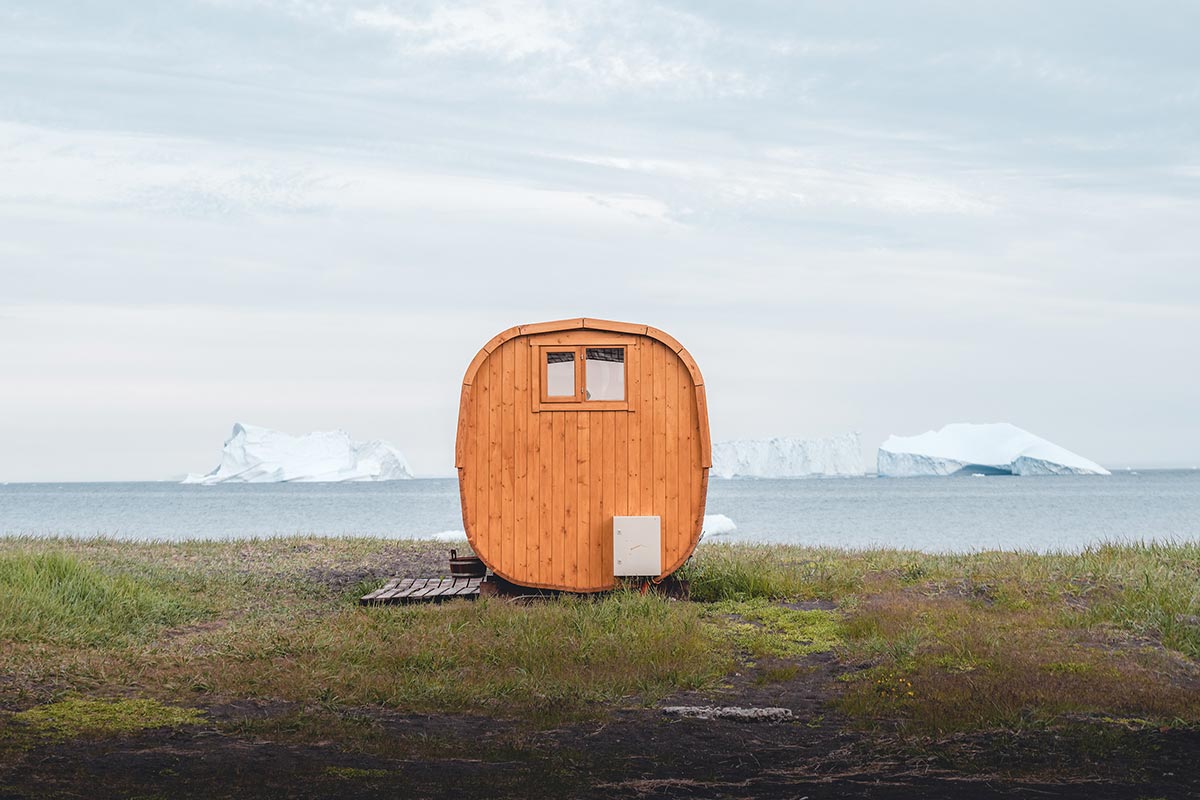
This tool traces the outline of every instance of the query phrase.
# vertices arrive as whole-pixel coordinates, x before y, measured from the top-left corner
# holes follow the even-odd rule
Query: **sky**
[[[154,480],[212,469],[235,421],[297,433],[342,428],[358,439],[385,438],[405,452],[418,475],[450,475],[459,389],[468,362],[492,335],[515,324],[583,315],[651,324],[679,338],[704,371],[714,440],[862,432],[868,469],[881,440],[960,422],[1008,421],[1111,467],[1193,466],[1200,458],[1200,4],[1188,2],[648,2],[402,2],[391,0],[223,0],[107,3],[6,0],[0,13],[0,481]]]

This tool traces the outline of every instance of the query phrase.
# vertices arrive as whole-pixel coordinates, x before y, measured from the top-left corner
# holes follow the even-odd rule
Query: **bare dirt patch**
[[[158,731],[112,739],[80,739],[34,749],[0,770],[0,799],[157,796],[177,798],[374,798],[387,795],[430,798],[768,798],[958,798],[1045,797],[1068,798],[1191,797],[1200,792],[1200,776],[1192,763],[1200,738],[1195,731],[1140,731],[1120,744],[1125,757],[1101,764],[1097,757],[1080,759],[1078,740],[1064,746],[1061,735],[979,735],[929,743],[925,750],[849,731],[832,719],[771,723],[670,718],[657,709],[625,709],[597,722],[575,723],[548,730],[529,730],[517,722],[460,715],[403,715],[359,709],[357,713],[369,722],[372,740],[353,747],[333,740],[297,742],[229,732],[228,726]],[[256,723],[295,711],[290,706],[228,704],[209,713],[236,724],[244,713]],[[809,694],[820,694],[824,677],[818,670],[782,692],[806,704]],[[1035,777],[1011,777],[1014,766],[1034,767]],[[739,701],[748,705],[764,698],[752,693]]]
[[[348,567],[343,561],[334,560],[305,568],[299,575],[302,580],[322,586],[335,593],[342,593],[355,586],[367,581],[381,580],[394,577],[440,577],[449,575],[449,562],[450,544],[443,549],[429,548],[417,550],[402,546],[386,548],[357,564]],[[468,549],[461,545],[457,548],[461,554],[469,554]]]

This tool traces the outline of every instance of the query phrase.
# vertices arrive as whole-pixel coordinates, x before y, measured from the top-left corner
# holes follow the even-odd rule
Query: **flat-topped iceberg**
[[[819,439],[809,439],[782,437],[760,440],[735,440],[713,444],[713,462],[711,475],[721,478],[791,478],[837,476],[862,476],[864,472],[860,433],[850,432]]]
[[[878,448],[877,473],[884,477],[943,476],[959,473],[1029,475],[1109,475],[1108,470],[1098,464],[1013,425],[1006,423],[977,424],[952,422],[940,430],[909,437],[891,436]]]
[[[181,482],[195,484],[243,483],[379,481],[412,478],[412,473],[404,456],[390,444],[381,440],[358,442],[351,440],[348,434],[340,430],[295,436],[265,428],[237,423],[223,448],[221,462],[213,471],[204,475],[191,474]]]

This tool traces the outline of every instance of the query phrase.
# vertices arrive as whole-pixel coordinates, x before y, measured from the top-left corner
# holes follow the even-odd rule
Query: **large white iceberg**
[[[295,436],[265,428],[237,423],[223,448],[221,462],[213,471],[204,475],[191,474],[181,482],[196,484],[244,483],[380,481],[412,478],[412,474],[405,457],[389,443],[381,440],[358,442],[351,440],[348,434],[340,430]]]
[[[1013,425],[1006,423],[975,424],[967,423],[951,423],[938,430],[910,437],[891,436],[879,447],[877,463],[878,475],[887,477],[944,476],[959,473],[1029,475],[1109,475],[1108,470],[1098,464]]]
[[[858,432],[850,432],[819,439],[809,439],[782,437],[760,440],[736,440],[713,444],[711,475],[721,478],[791,478],[833,476],[860,476],[864,474],[861,438]]]

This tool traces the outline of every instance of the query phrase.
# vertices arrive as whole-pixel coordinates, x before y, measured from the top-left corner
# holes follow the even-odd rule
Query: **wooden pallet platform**
[[[459,578],[396,578],[389,581],[383,587],[360,598],[360,604],[365,605],[412,603],[417,602],[438,602],[454,598],[462,598],[473,599],[480,594],[480,588],[483,578]]]

